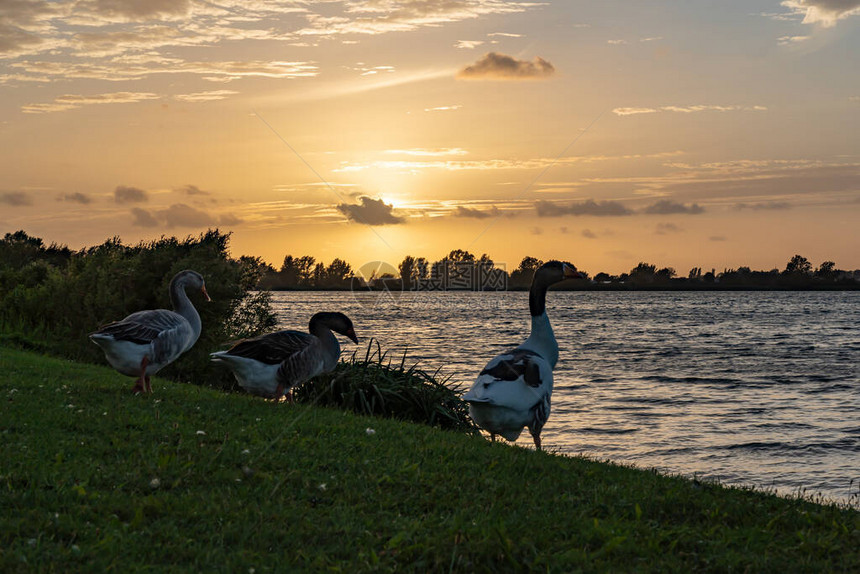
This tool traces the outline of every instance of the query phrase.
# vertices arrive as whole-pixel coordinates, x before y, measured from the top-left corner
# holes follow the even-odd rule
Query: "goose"
[[[529,294],[529,307],[531,318],[531,332],[526,341],[514,349],[499,355],[489,361],[463,398],[469,405],[470,416],[480,427],[489,432],[494,442],[496,433],[510,441],[515,441],[520,435],[524,427],[528,427],[537,450],[541,449],[540,433],[549,416],[553,381],[552,373],[558,359],[558,345],[546,313],[546,294],[549,286],[565,279],[583,277],[573,265],[552,260],[536,270]]]
[[[224,364],[232,370],[240,386],[253,395],[279,400],[286,395],[288,402],[292,402],[292,389],[306,382],[319,374],[333,370],[337,364],[340,353],[340,346],[332,330],[358,343],[352,322],[345,314],[338,312],[318,312],[311,317],[309,324],[309,333],[292,330],[283,330],[238,342],[228,350],[211,353],[212,361]]]
[[[174,310],[159,309],[136,312],[119,321],[113,322],[90,334],[89,338],[103,350],[108,361],[115,370],[124,375],[138,377],[132,389],[132,393],[152,392],[150,377],[192,347],[199,337],[201,330],[200,316],[185,291],[188,287],[201,290],[206,300],[211,301],[206,289],[203,277],[194,270],[182,270],[172,278],[169,288],[170,297]]]

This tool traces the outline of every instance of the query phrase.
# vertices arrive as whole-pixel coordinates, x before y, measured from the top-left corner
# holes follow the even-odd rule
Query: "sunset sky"
[[[398,263],[406,253],[435,260],[456,248],[488,254],[511,269],[526,255],[566,259],[590,273],[628,271],[642,260],[686,274],[691,267],[779,269],[797,252],[817,265],[827,258],[843,269],[860,269],[860,0],[627,1],[375,0],[276,1],[272,0],[0,0],[0,233],[20,230],[79,249],[117,235],[128,244],[165,235],[187,236],[215,226],[232,232],[232,255],[259,255],[278,267],[286,254],[345,259],[357,267],[372,259]]]

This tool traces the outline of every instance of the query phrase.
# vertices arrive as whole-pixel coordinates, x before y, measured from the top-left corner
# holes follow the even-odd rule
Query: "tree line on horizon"
[[[465,250],[455,249],[438,261],[407,255],[396,265],[379,265],[367,276],[342,258],[335,258],[328,265],[309,255],[300,256],[286,255],[279,269],[257,257],[244,255],[235,260],[245,276],[241,283],[260,290],[392,289],[415,290],[499,290],[528,288],[536,271],[545,261],[528,255],[510,272],[485,253],[477,256]],[[617,275],[601,272],[592,276],[580,269],[587,279],[571,281],[561,288],[578,289],[795,289],[860,289],[860,270],[848,271],[838,269],[833,261],[826,260],[816,267],[805,257],[796,254],[786,264],[784,269],[753,270],[745,266],[717,271],[694,267],[683,277],[673,267],[660,267],[643,261],[629,271]],[[78,256],[98,249],[94,246],[77,251],[56,243],[45,245],[43,240],[21,230],[6,234],[0,242],[0,276],[0,293],[12,289],[16,283],[37,284],[47,276],[49,268],[63,269]],[[119,238],[113,238],[106,243],[119,245]],[[209,231],[219,236],[219,230]]]
[[[431,263],[427,258],[408,255],[398,264],[396,274],[393,266],[378,265],[369,278],[342,259],[336,257],[328,266],[311,256],[286,256],[280,270],[265,264],[259,288],[269,290],[389,288],[408,290],[498,290],[528,288],[535,272],[545,261],[528,255],[510,272],[496,264],[487,253],[477,256],[465,250],[455,249],[440,260]],[[592,277],[585,271],[580,270],[586,279],[569,282],[567,289],[628,289],[635,288],[668,289],[722,289],[839,288],[857,288],[860,283],[860,270],[848,271],[838,269],[833,261],[825,261],[816,267],[805,257],[796,254],[786,264],[785,269],[755,270],[745,266],[730,269],[705,271],[699,267],[692,268],[686,276],[679,276],[675,269],[642,262],[628,272],[615,275],[601,271]]]

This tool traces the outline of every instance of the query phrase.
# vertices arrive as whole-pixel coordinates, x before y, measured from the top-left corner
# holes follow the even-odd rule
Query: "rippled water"
[[[843,501],[858,499],[860,472],[860,293],[854,292],[549,292],[548,311],[560,348],[551,416],[542,434],[546,449],[589,456],[729,483],[770,488],[787,495],[801,491]],[[529,329],[527,293],[406,293],[397,295],[318,292],[274,293],[281,327],[305,329],[310,315],[319,310],[340,310],[351,316],[363,343],[371,335],[395,355],[408,348],[407,363],[419,361],[426,370],[439,370],[466,389],[486,362],[497,353],[523,341]],[[525,432],[517,444],[530,445],[530,436]]]

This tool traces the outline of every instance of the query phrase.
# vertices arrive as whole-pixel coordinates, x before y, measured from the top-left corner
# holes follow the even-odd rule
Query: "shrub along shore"
[[[474,435],[401,421],[363,416],[312,404],[276,404],[245,395],[154,378],[152,396],[131,396],[127,379],[108,369],[0,347],[0,509],[0,571],[223,571],[228,572],[319,571],[455,571],[459,572],[588,571],[860,571],[860,511],[707,483],[578,458],[491,443]]]

